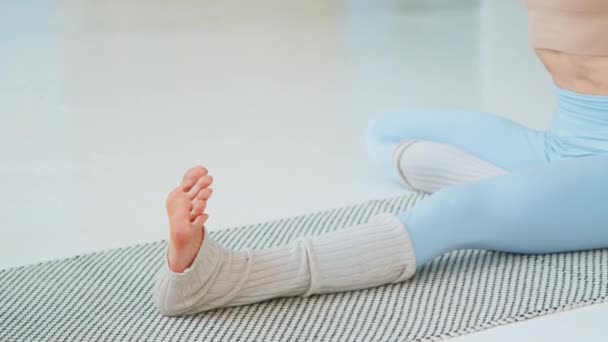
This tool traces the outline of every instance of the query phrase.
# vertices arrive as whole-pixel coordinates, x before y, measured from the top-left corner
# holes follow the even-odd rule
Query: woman
[[[155,300],[162,314],[171,316],[195,313],[219,307],[248,304],[276,297],[317,294],[352,290],[405,281],[414,275],[416,268],[449,251],[468,248],[521,253],[549,253],[608,247],[608,205],[602,196],[608,193],[608,63],[608,2],[600,0],[527,0],[533,48],[554,80],[558,107],[548,131],[535,131],[495,115],[472,112],[435,112],[383,115],[370,124],[367,137],[371,156],[390,175],[399,178],[411,188],[434,193],[399,215],[381,214],[366,223],[319,236],[300,238],[287,245],[270,249],[239,252],[226,249],[213,240],[205,230],[204,224],[208,216],[204,211],[211,192],[212,178],[202,166],[187,171],[182,182],[168,197],[167,206],[170,223],[170,237],[165,265],[159,273],[155,290]]]

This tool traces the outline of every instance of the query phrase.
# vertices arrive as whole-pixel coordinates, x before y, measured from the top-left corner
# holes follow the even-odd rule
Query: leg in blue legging
[[[486,128],[491,130],[477,134],[472,129],[458,136],[459,142],[449,141],[494,163],[511,163],[511,174],[445,188],[426,198],[399,216],[412,236],[418,265],[422,265],[439,255],[452,250],[467,248],[474,248],[527,253],[544,253],[608,247],[608,207],[604,198],[608,195],[608,96],[583,95],[556,88],[558,106],[550,129],[540,135],[541,152],[525,152],[526,139],[518,140],[518,128],[504,122],[488,119]],[[484,143],[493,136],[503,141],[508,137],[522,150],[518,151]],[[417,138],[433,140],[439,137],[424,121]],[[545,162],[530,167],[521,158],[522,154],[533,164],[535,155],[545,156]],[[446,137],[445,121],[440,121],[439,132]],[[386,127],[387,135],[403,131],[392,132]],[[470,124],[458,126],[454,129],[462,129]]]
[[[608,247],[608,207],[606,200],[608,193],[608,154],[566,159],[546,165],[513,172],[509,174],[471,183],[445,188],[424,199],[399,216],[411,235],[418,267],[438,256],[456,249],[483,249],[522,253],[547,253]]]
[[[416,139],[450,144],[472,155],[509,172],[539,165],[562,159],[608,153],[608,97],[581,94],[555,87],[557,106],[551,125],[546,131],[539,131],[527,128],[510,120],[488,113],[460,111],[428,111],[384,114],[379,116],[371,121],[366,132],[367,145],[370,156],[390,178],[401,181],[392,160],[393,152],[398,143],[406,139]]]
[[[544,164],[548,161],[544,153],[545,134],[525,127],[512,121],[492,114],[476,112],[458,111],[423,111],[419,112],[385,114],[377,117],[370,122],[366,134],[368,150],[371,157],[391,179],[401,180],[391,159],[396,146],[404,139],[417,139],[451,144],[481,159],[491,163],[507,171],[511,171]]]

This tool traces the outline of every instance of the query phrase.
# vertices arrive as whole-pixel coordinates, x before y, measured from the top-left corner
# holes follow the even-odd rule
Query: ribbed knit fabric
[[[432,193],[448,186],[471,182],[508,173],[505,170],[478,158],[452,145],[429,141],[408,139],[401,142],[394,150],[393,161],[401,177],[408,187],[415,190]]]
[[[300,238],[287,245],[264,250],[233,251],[223,247],[206,234],[202,245],[192,265],[181,274],[169,270],[167,257],[157,277],[154,299],[161,313],[168,316],[186,315],[221,307],[243,305],[278,297],[318,294],[354,290],[404,281],[414,275],[416,262],[413,248],[407,229],[396,216],[391,214],[379,214],[368,222],[322,235]]]

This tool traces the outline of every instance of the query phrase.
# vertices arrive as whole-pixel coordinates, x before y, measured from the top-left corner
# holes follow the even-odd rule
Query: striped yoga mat
[[[152,301],[153,278],[162,263],[166,240],[72,257],[67,259],[8,269],[0,270],[0,341],[434,341],[572,308],[604,301],[608,292],[608,250],[544,255],[522,255],[477,251],[460,251],[447,254],[421,269],[413,279],[404,283],[351,292],[301,298],[282,298],[254,305],[215,310],[187,317],[171,318],[160,316]],[[409,193],[401,197],[371,201],[356,205],[258,224],[212,232],[214,238],[226,246],[238,249],[276,246],[306,234],[319,234],[366,221],[379,212],[397,213],[409,207],[425,195]]]

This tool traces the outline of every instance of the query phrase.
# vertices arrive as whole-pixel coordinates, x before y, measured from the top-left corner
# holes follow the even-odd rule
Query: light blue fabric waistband
[[[547,133],[546,144],[547,152],[553,154],[550,159],[559,159],[567,157],[577,157],[598,154],[608,153],[608,96],[591,95],[578,93],[555,86],[557,101],[557,109]]]

